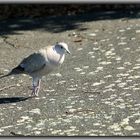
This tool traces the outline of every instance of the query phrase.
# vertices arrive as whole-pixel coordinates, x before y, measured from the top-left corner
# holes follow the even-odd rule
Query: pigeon
[[[0,77],[0,79],[8,76],[22,74],[26,74],[32,77],[32,92],[31,96],[33,97],[38,96],[38,92],[39,94],[41,80],[43,76],[47,75],[62,64],[64,62],[65,56],[66,53],[70,54],[70,52],[66,43],[62,42],[58,42],[54,45],[51,45],[43,48],[32,54],[22,60],[18,66],[14,68],[7,74]]]

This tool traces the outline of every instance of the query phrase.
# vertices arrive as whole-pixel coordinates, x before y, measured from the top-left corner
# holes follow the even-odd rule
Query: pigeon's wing
[[[24,71],[30,74],[31,73],[41,70],[43,67],[44,69],[45,63],[46,65],[45,57],[46,56],[44,56],[40,53],[36,53],[32,54],[26,58],[24,59],[23,60],[20,64],[20,67],[24,68]]]

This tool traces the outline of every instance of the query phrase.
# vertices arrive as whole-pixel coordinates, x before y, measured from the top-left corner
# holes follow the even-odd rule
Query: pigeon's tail
[[[20,74],[24,73],[24,67],[23,69],[20,65],[16,67],[17,68],[12,69],[12,71],[7,74],[0,77],[0,79],[1,79],[8,76]]]

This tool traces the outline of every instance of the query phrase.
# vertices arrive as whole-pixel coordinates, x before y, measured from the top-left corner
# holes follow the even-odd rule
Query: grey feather
[[[23,60],[20,64],[20,66],[24,68],[25,73],[30,74],[41,69],[45,66],[45,58],[42,54],[38,53],[33,53],[35,54],[32,54],[26,58],[24,59]]]

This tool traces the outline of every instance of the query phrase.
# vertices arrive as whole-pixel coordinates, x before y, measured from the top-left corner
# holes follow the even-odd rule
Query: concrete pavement
[[[140,136],[140,59],[139,55],[140,51],[140,23],[139,14],[132,11],[131,13],[119,12],[120,16],[116,12],[110,11],[112,12],[104,12],[93,14],[89,14],[66,17],[58,17],[35,19],[11,19],[1,22],[0,51],[0,74],[6,74],[9,70],[15,66],[25,57],[35,51],[49,44],[53,44],[58,41],[64,41],[68,44],[72,55],[67,55],[63,65],[51,74],[43,78],[41,90],[38,97],[33,99],[28,98],[31,92],[29,86],[31,86],[31,78],[25,75],[6,78],[0,80],[0,136],[11,136],[15,135],[32,136],[112,136],[116,135],[125,136]]]

